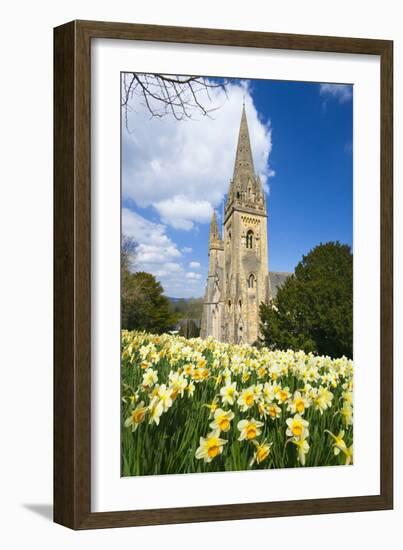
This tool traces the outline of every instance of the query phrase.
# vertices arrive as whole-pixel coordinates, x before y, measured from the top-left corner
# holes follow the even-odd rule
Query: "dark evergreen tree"
[[[329,242],[318,246],[308,253],[297,266],[293,275],[289,277],[279,289],[275,300],[270,304],[261,304],[260,310],[262,341],[269,348],[301,350],[336,357],[344,355],[352,359],[353,351],[353,259],[350,247],[336,242]]]

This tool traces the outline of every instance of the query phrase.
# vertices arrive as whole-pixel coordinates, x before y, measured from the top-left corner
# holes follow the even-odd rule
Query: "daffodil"
[[[341,430],[337,436],[328,430],[324,430],[333,438],[334,441],[333,446],[335,455],[338,455],[342,449],[347,449],[346,442],[345,444],[344,438],[344,434],[345,434],[344,430]]]
[[[298,456],[298,460],[302,466],[305,466],[306,461],[305,457],[306,455],[309,451],[310,447],[308,442],[307,439],[303,438],[292,438],[290,441],[295,445],[297,446]]]
[[[145,372],[143,376],[143,380],[142,385],[145,387],[151,387],[158,382],[158,376],[157,372],[150,368],[148,368]]]
[[[173,391],[172,388],[167,388],[165,384],[162,384],[162,385],[158,387],[157,394],[157,395],[161,402],[163,407],[163,412],[165,412],[173,405],[172,396]]]
[[[163,403],[157,396],[152,399],[152,400],[149,405],[150,417],[149,424],[155,423],[158,427],[160,420],[160,418],[164,411]]]
[[[248,409],[252,407],[255,401],[255,394],[253,386],[246,389],[241,392],[237,401],[241,411],[244,412],[248,410]]]
[[[189,396],[192,397],[194,393],[195,389],[195,386],[193,382],[191,381],[187,386],[185,389],[188,393]]]
[[[222,401],[223,404],[233,405],[238,394],[237,390],[236,389],[236,382],[233,382],[228,384],[220,389],[220,394]]]
[[[145,418],[147,411],[147,407],[144,407],[144,403],[142,400],[138,405],[132,412],[130,416],[126,419],[124,424],[126,428],[127,427],[132,427],[132,431],[134,431],[138,428],[139,424],[143,422]]]
[[[267,371],[265,366],[261,366],[257,371],[257,376],[260,378],[264,378],[266,375]]]
[[[320,411],[321,414],[327,409],[330,407],[333,399],[333,394],[328,389],[324,387],[320,387],[317,393],[317,395],[315,401],[315,405],[316,409]]]
[[[305,413],[305,409],[309,407],[309,401],[306,397],[302,395],[300,391],[296,391],[288,403],[288,410],[293,414],[297,413],[301,415]]]
[[[234,417],[234,413],[231,411],[225,411],[219,407],[214,413],[214,420],[209,426],[214,430],[225,432],[229,431],[231,426],[231,421]]]
[[[272,443],[268,443],[264,442],[259,444],[259,443],[252,439],[252,443],[256,446],[256,450],[250,462],[250,468],[255,463],[260,464],[264,461],[269,457],[272,445]]]
[[[351,426],[353,423],[353,409],[351,405],[347,402],[344,402],[342,407],[340,411],[341,416],[342,414],[343,421],[346,426]]]
[[[223,446],[228,442],[225,440],[220,438],[218,430],[213,432],[209,433],[206,438],[200,437],[199,446],[194,456],[198,459],[203,459],[205,463],[209,463],[223,451]]]
[[[284,387],[286,388],[279,388],[276,392],[276,397],[279,403],[283,403],[289,399],[291,395],[288,387]]]
[[[297,413],[293,418],[288,418],[286,421],[287,426],[286,435],[301,439],[306,438],[309,434],[308,428],[309,422],[305,420]]]
[[[216,396],[210,404],[203,404],[202,406],[207,408],[211,411],[210,412],[209,418],[213,417],[216,410],[217,410],[218,406],[217,398]]]
[[[274,389],[276,386],[270,383],[266,382],[263,387],[263,397],[266,402],[267,403],[271,403],[274,401],[275,395],[275,389]]]
[[[194,365],[192,364],[186,364],[184,367],[184,374],[187,376],[192,376],[194,371]]]
[[[172,388],[172,397],[175,398],[179,393],[183,398],[184,391],[188,383],[187,379],[181,374],[180,373],[171,371],[168,376],[171,388]]]
[[[169,437],[177,438],[178,420],[189,423],[201,406],[210,409],[198,418],[205,423],[205,437],[193,439],[190,431],[187,448],[192,449],[198,459],[208,463],[219,457],[227,443],[231,442],[231,448],[225,462],[225,469],[243,466],[250,446],[249,468],[291,466],[296,463],[305,466],[311,449],[313,459],[308,461],[308,465],[317,466],[336,462],[329,455],[334,453],[340,463],[351,464],[353,460],[353,362],[345,357],[335,358],[290,350],[283,351],[219,342],[212,337],[187,339],[176,333],[155,335],[140,331],[122,330],[122,394],[123,422],[129,431],[139,430],[145,448],[152,448],[158,441],[165,442]],[[287,444],[295,447],[295,456],[285,453],[281,440],[276,434],[284,429]],[[185,454],[180,462],[191,471],[194,465]],[[261,439],[268,429],[273,429],[273,442]],[[131,454],[131,447],[125,448],[130,438],[126,437],[123,442],[124,456]],[[138,428],[141,423],[148,423],[152,426],[143,430]],[[327,441],[329,453],[320,451]],[[156,471],[152,462],[148,461],[150,471]],[[245,418],[241,420],[237,417],[239,410]],[[162,414],[167,415],[166,422],[161,420]],[[337,426],[333,433],[328,429]],[[318,462],[326,456],[323,464]]]
[[[344,454],[345,458],[345,465],[349,465],[353,463],[353,445],[349,446],[351,447],[345,448],[340,448],[341,452]]]
[[[267,405],[267,409],[266,409],[268,414],[272,419],[279,418],[281,414],[281,408],[277,405],[274,403]]]
[[[245,440],[253,440],[261,434],[261,427],[265,424],[252,418],[251,420],[246,420],[246,419],[239,421],[237,427],[240,432],[239,441]]]

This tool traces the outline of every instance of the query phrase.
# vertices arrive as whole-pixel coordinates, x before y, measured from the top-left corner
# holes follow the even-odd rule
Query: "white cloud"
[[[192,269],[199,269],[201,266],[202,265],[198,262],[196,261],[192,261],[189,263],[189,267]]]
[[[193,251],[187,246],[180,251],[175,243],[166,235],[167,225],[151,222],[135,212],[127,208],[122,208],[122,234],[132,237],[138,246],[133,268],[137,271],[145,271],[154,275],[161,283],[166,295],[177,297],[198,297],[204,294],[204,284],[199,273],[187,272],[181,261],[184,254]],[[190,264],[198,264],[198,262],[190,262]]]
[[[332,98],[336,99],[340,103],[345,103],[351,100],[353,96],[353,89],[352,85],[344,84],[336,84],[324,83],[320,85],[320,95],[324,96],[324,98]]]
[[[260,119],[246,83],[227,85],[227,97],[221,88],[210,88],[211,107],[218,107],[208,118],[196,113],[191,120],[177,121],[170,115],[160,118],[151,118],[147,109],[141,105],[140,98],[134,97],[128,115],[129,133],[123,124],[123,162],[122,177],[123,197],[133,199],[139,207],[155,207],[162,221],[178,229],[190,230],[195,223],[209,222],[212,207],[218,207],[228,189],[233,170],[243,99],[246,108],[256,171],[265,186],[271,173],[268,162],[272,145],[270,124]],[[207,103],[208,98],[201,98]]]
[[[129,209],[123,207],[122,212],[122,230],[123,234],[130,236],[139,244],[136,257],[136,268],[142,269],[149,264],[162,264],[167,265],[167,262],[172,261],[173,259],[181,257],[182,253],[178,249],[176,245],[166,234],[166,228],[164,225],[151,222]]]
[[[201,277],[202,276],[198,273],[194,272],[187,272],[185,276],[188,279],[195,280],[199,280]]]
[[[194,226],[193,221],[204,223],[210,221],[212,213],[212,208],[210,202],[203,200],[191,200],[187,197],[183,195],[176,195],[172,198],[167,199],[153,204],[159,213],[162,220],[177,229],[191,230]]]

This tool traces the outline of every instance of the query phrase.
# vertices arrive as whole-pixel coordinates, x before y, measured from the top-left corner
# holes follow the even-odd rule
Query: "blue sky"
[[[269,269],[273,271],[292,271],[303,255],[320,242],[335,240],[352,245],[352,86],[263,80],[242,81],[231,79],[226,96],[217,90],[212,100],[218,108],[210,120],[200,116],[192,121],[176,121],[169,117],[153,120],[138,100],[129,114],[129,132],[122,124],[122,178],[123,232],[132,235],[141,245],[135,268],[153,272],[163,285],[168,295],[180,297],[199,296],[203,295],[208,262],[207,249],[210,216],[213,207],[221,214],[223,197],[228,187],[232,174],[243,99],[246,108],[256,172],[260,174],[267,191],[269,251]]]

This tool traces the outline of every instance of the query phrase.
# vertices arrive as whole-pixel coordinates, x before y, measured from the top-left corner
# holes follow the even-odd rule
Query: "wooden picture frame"
[[[54,29],[54,344],[54,521],[73,529],[86,529],[271,517],[391,509],[393,505],[393,370],[393,248],[392,223],[393,193],[393,42],[382,40],[299,35],[85,21],[73,21]],[[376,495],[336,498],[162,509],[116,511],[96,513],[91,512],[91,413],[90,369],[91,349],[91,253],[90,225],[91,218],[90,123],[91,43],[93,38],[104,38],[229,46],[362,54],[381,56],[381,174],[380,183],[381,205],[381,354],[380,358],[381,380],[381,452],[380,493]]]

